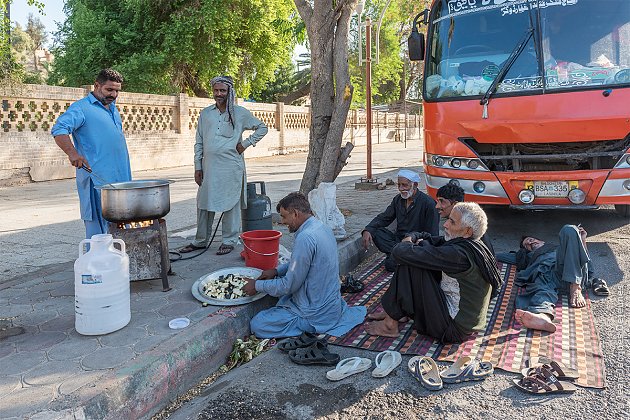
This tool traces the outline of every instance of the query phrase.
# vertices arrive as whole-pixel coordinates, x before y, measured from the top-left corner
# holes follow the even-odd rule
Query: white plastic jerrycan
[[[129,323],[131,318],[130,303],[130,288],[129,259],[125,251],[125,243],[120,239],[115,239],[109,234],[98,234],[80,242],[79,249],[79,257],[74,263],[75,283],[75,328],[78,333],[85,335],[95,335],[106,334],[121,329]],[[89,251],[85,252],[85,243],[90,245]],[[115,248],[114,243],[120,244],[121,250]]]

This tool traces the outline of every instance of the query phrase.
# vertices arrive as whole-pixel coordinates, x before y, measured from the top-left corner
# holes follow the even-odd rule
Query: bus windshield
[[[497,88],[496,96],[594,88],[630,86],[630,0],[441,0],[436,3],[431,15],[425,83],[425,100],[479,97],[487,91],[505,61],[528,29],[534,27],[534,34]]]

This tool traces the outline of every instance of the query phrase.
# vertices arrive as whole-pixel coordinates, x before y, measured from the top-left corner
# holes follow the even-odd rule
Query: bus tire
[[[630,218],[630,205],[622,205],[616,204],[615,207],[616,212],[621,216],[625,218]]]

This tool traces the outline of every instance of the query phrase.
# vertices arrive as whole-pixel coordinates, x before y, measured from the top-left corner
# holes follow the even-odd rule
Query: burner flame
[[[143,221],[133,222],[122,223],[118,223],[117,227],[120,229],[124,230],[133,229],[144,228],[152,226],[154,222],[154,220],[147,220]]]

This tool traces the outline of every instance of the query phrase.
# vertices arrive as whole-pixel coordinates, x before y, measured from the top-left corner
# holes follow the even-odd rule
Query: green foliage
[[[111,67],[120,71],[125,78],[124,90],[165,94],[184,92],[203,95],[210,90],[209,81],[218,74],[227,74],[235,78],[238,96],[248,96],[252,92],[261,91],[274,76],[274,70],[288,59],[295,43],[296,15],[292,1],[285,0],[67,0],[65,8],[67,19],[56,35],[56,59],[51,81],[58,84],[74,86],[91,83],[100,68]]]
[[[401,97],[401,90],[400,83],[403,76],[408,80],[411,67],[406,49],[406,40],[410,32],[413,19],[420,11],[427,7],[428,1],[419,1],[393,0],[387,5],[387,0],[367,0],[361,22],[365,25],[365,17],[369,16],[372,21],[372,100],[373,104],[386,104],[398,101]],[[355,16],[351,24],[350,60],[351,79],[355,89],[353,96],[353,107],[364,107],[366,102],[365,81],[365,64],[359,65],[358,50],[361,45],[363,58],[365,60],[365,28],[362,29],[362,38],[360,43],[358,37],[358,21]],[[387,6],[380,30],[379,59],[376,63],[376,38],[377,24],[382,11]]]
[[[12,0],[0,0],[0,80],[4,83],[18,83],[22,81],[24,76],[24,71],[23,67],[13,56],[11,43],[11,26],[9,17],[9,13]],[[26,4],[36,6],[39,10],[43,14],[44,7],[43,3],[36,0],[26,0]]]

